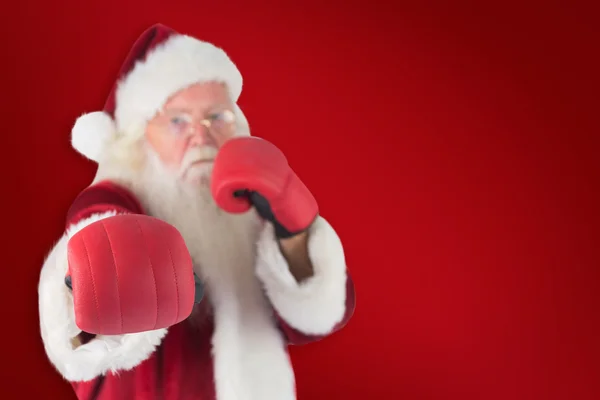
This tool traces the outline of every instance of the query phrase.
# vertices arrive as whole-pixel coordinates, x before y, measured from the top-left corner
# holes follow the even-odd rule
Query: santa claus
[[[71,385],[79,399],[295,400],[295,378],[286,346],[314,342],[344,327],[355,309],[354,288],[346,268],[343,247],[334,229],[318,212],[317,201],[288,164],[281,151],[267,141],[250,135],[248,123],[237,103],[242,87],[242,76],[225,52],[213,45],[156,24],[135,42],[103,111],[82,115],[72,128],[72,147],[99,165],[94,181],[75,199],[68,213],[65,231],[43,263],[39,285],[40,332],[49,361]]]

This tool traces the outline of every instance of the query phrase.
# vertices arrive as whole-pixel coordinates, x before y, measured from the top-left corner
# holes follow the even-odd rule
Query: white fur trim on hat
[[[155,115],[169,98],[177,92],[195,83],[211,81],[223,82],[227,85],[232,102],[237,102],[242,90],[243,79],[239,70],[223,50],[211,44],[186,35],[175,35],[153,49],[144,61],[138,62],[127,76],[119,83],[116,94],[116,101],[115,120],[119,132],[125,134],[137,132]]]
[[[107,143],[112,135],[140,135],[148,121],[158,112],[167,100],[177,92],[195,83],[214,81],[226,83],[232,101],[236,103],[242,91],[243,79],[237,67],[223,50],[210,43],[185,35],[176,34],[152,50],[143,61],[138,61],[129,73],[119,81],[116,92],[116,107],[113,118],[105,112],[95,112],[81,116],[76,122],[72,132],[72,145],[80,153],[91,160],[98,162]],[[238,128],[242,135],[250,133],[246,118],[236,104],[236,113],[238,117]]]
[[[73,148],[81,154],[91,160],[98,162],[104,149],[106,144],[116,131],[113,119],[107,114],[103,112],[93,112],[80,116],[76,121],[71,132],[71,140]]]

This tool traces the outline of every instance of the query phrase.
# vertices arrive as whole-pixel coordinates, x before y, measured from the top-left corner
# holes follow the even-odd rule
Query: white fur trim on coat
[[[345,258],[341,242],[335,231],[324,218],[318,217],[309,229],[308,248],[309,256],[314,269],[314,275],[299,284],[292,275],[275,239],[272,224],[265,224],[258,243],[257,275],[263,283],[267,294],[273,306],[282,318],[292,327],[306,334],[315,335],[328,334],[343,319],[346,309],[346,286],[347,278]]]
[[[82,333],[75,323],[72,295],[65,284],[64,279],[68,269],[67,250],[68,241],[76,232],[93,222],[115,215],[114,211],[104,214],[96,215],[71,226],[50,252],[42,267],[38,289],[39,299],[40,326],[42,339],[46,353],[50,361],[60,374],[69,381],[87,381],[110,371],[131,369],[149,357],[160,343],[168,330],[164,329],[134,334],[105,336],[99,335],[87,344],[74,347],[71,340]]]
[[[186,35],[175,35],[153,49],[144,61],[138,62],[129,74],[119,83],[116,94],[116,101],[115,120],[119,132],[137,132],[150,119],[156,114],[167,100],[178,91],[198,82],[216,81],[223,82],[227,85],[232,101],[237,102],[242,90],[243,78],[236,66],[224,51],[214,45]]]

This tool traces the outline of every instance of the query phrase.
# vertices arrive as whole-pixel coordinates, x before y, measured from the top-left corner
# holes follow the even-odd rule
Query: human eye
[[[169,129],[172,133],[176,134],[180,134],[185,131],[188,127],[190,123],[190,118],[186,115],[180,114],[170,116],[169,121]]]
[[[210,121],[230,123],[233,120],[231,111],[227,110],[224,110],[210,115],[209,118],[212,120]]]
[[[219,121],[221,118],[221,114],[217,112],[215,113],[213,113],[209,114],[208,119],[214,122],[215,121]]]
[[[172,116],[170,120],[170,124],[175,125],[181,125],[186,123],[187,121],[185,117],[181,116]]]

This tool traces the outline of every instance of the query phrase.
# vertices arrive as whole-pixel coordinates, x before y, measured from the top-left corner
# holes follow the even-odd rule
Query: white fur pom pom
[[[114,121],[109,115],[103,112],[92,112],[81,116],[76,121],[71,133],[71,140],[73,148],[87,158],[93,161],[98,162],[108,140],[114,135],[116,130]]]

